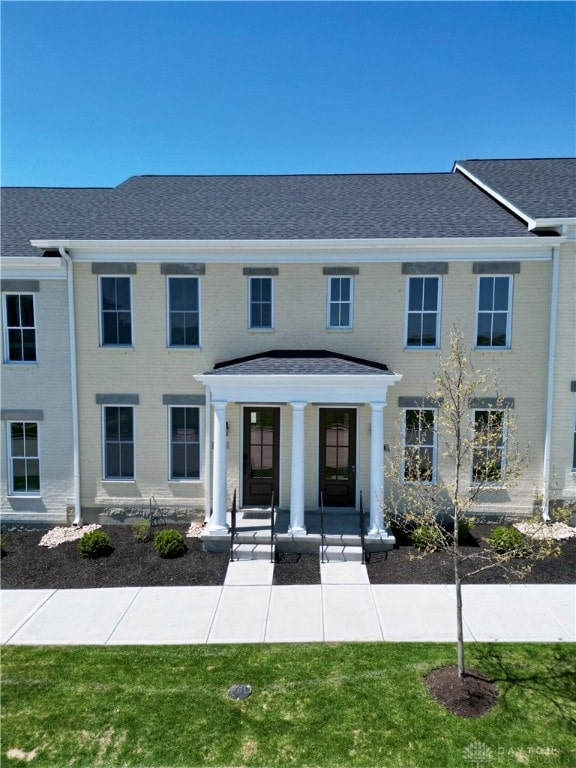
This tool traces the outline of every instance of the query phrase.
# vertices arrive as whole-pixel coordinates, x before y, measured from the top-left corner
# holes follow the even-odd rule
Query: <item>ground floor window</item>
[[[104,478],[110,480],[125,480],[134,479],[134,417],[133,408],[129,406],[104,406]]]
[[[10,477],[10,492],[15,495],[40,494],[40,468],[38,430],[38,424],[34,422],[10,422],[9,427],[9,455]]]
[[[505,413],[501,410],[475,410],[474,415],[474,437],[472,478],[474,483],[493,483],[503,480],[505,468]]]
[[[170,407],[170,480],[198,480],[200,476],[200,409],[196,407]]]
[[[435,428],[435,409],[406,409],[404,420],[404,459],[403,476],[405,482],[414,482],[433,483],[435,478],[436,451]]]

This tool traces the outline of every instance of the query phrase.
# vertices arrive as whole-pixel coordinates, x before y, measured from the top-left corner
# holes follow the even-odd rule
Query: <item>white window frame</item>
[[[136,417],[134,405],[123,405],[107,404],[102,406],[102,477],[104,482],[121,482],[134,483],[136,476]],[[132,411],[132,456],[133,472],[131,477],[107,476],[106,449],[107,442],[106,437],[106,408],[126,408]]]
[[[106,349],[113,349],[117,348],[128,349],[134,347],[134,320],[133,283],[131,275],[124,275],[112,274],[110,275],[99,275],[98,284],[99,308],[99,343],[101,348]],[[102,281],[105,279],[126,279],[129,281],[130,301],[130,333],[131,339],[130,343],[124,344],[104,343],[104,314],[102,298],[103,294],[102,287]]]
[[[166,282],[166,296],[167,318],[167,347],[171,349],[201,349],[201,281],[198,276],[184,275],[168,275]],[[198,298],[198,340],[197,344],[175,344],[171,343],[171,314],[172,312],[170,302],[170,281],[174,279],[189,280],[195,280],[197,284]]]
[[[202,439],[203,431],[202,410],[201,406],[191,405],[170,405],[168,408],[168,451],[169,483],[198,483],[202,481],[203,471],[203,452]],[[197,477],[174,478],[173,474],[173,460],[172,419],[172,414],[174,409],[194,409],[198,411],[198,473]],[[183,441],[184,443],[193,444],[192,441]]]
[[[472,427],[473,435],[472,448],[473,452],[470,470],[470,482],[471,486],[476,486],[480,485],[494,487],[503,487],[506,477],[506,462],[508,434],[508,414],[506,408],[476,408],[472,410]],[[499,447],[501,454],[501,464],[500,477],[497,479],[476,480],[474,476],[474,454],[476,450],[476,413],[488,413],[489,416],[497,412],[501,413],[503,421],[502,436],[502,443]]]
[[[40,431],[39,422],[27,420],[14,420],[7,422],[7,451],[8,465],[9,487],[9,496],[14,497],[40,498],[42,494],[41,460],[40,453]],[[39,490],[28,491],[16,490],[14,487],[14,470],[13,461],[18,459],[27,461],[30,460],[38,460]],[[24,454],[23,456],[17,456],[13,454],[12,445],[12,425],[21,424],[24,426],[28,424],[32,424],[36,426],[36,432],[37,452],[36,456]],[[28,474],[26,471],[26,484],[28,484]]]
[[[262,331],[266,332],[273,331],[275,318],[274,317],[275,301],[274,280],[273,276],[265,275],[248,276],[248,329],[251,331]],[[270,299],[270,308],[271,314],[269,326],[258,325],[252,326],[252,288],[254,280],[266,280],[270,281],[270,288],[271,292]],[[259,304],[263,304],[265,302],[260,301]]]
[[[8,292],[3,292],[2,309],[4,333],[3,335],[4,349],[4,363],[12,365],[35,365],[38,361],[38,336],[36,306],[36,299],[35,294],[28,291],[10,291]],[[9,329],[18,328],[20,331],[34,329],[34,344],[35,356],[34,360],[14,360],[10,359]],[[30,296],[32,299],[34,326],[8,326],[8,316],[7,301],[9,296]]]
[[[437,480],[437,429],[438,409],[429,407],[403,408],[402,429],[402,463],[401,470],[402,474],[401,478],[403,484],[410,485],[435,485]],[[414,480],[406,479],[406,465],[405,461],[406,451],[407,447],[424,448],[432,448],[432,479],[428,481],[424,480]],[[426,443],[411,444],[407,445],[406,441],[407,427],[407,415],[408,411],[428,411],[433,413],[433,423],[432,427],[433,435],[433,439],[432,444]]]
[[[440,329],[441,309],[442,287],[442,277],[439,275],[423,275],[411,275],[407,276],[406,287],[406,302],[404,343],[406,349],[440,349]],[[437,309],[433,311],[421,309],[422,310],[410,310],[410,287],[412,279],[433,279],[437,280]],[[429,315],[436,314],[435,341],[435,345],[413,344],[408,344],[409,315],[418,313],[421,317],[425,314]]]
[[[353,276],[346,275],[327,276],[327,300],[326,321],[327,329],[332,330],[351,330],[354,326],[354,280]],[[350,297],[349,301],[332,301],[332,285],[334,280],[345,280],[349,281],[350,287]],[[348,325],[340,324],[335,325],[331,324],[331,308],[334,303],[340,306],[349,305],[349,321]]]
[[[482,350],[511,350],[512,307],[513,293],[513,274],[495,274],[489,275],[478,275],[477,286],[476,309],[475,334],[475,349]],[[480,287],[482,279],[499,279],[507,278],[508,282],[508,306],[506,312],[507,316],[506,329],[506,341],[505,345],[478,345],[478,335],[480,314],[496,314],[494,309],[488,311],[484,310],[480,311]]]

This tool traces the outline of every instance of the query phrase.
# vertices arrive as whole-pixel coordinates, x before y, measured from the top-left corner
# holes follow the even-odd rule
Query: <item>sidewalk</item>
[[[454,641],[456,636],[455,617],[455,588],[451,585],[370,585],[365,567],[354,563],[321,565],[322,585],[294,586],[272,586],[273,566],[265,561],[231,563],[223,587],[165,587],[65,590],[1,590],[0,599],[2,614],[2,645],[118,645],[286,642],[384,641]],[[473,641],[522,641],[537,642],[576,641],[576,585],[532,585],[463,586],[465,639]]]

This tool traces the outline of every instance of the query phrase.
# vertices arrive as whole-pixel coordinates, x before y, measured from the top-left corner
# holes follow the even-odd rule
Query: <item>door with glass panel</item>
[[[279,477],[279,449],[280,427],[280,409],[263,407],[244,407],[243,446],[243,497],[242,502],[244,506],[269,506],[273,490],[276,505],[278,503]]]
[[[319,466],[320,470],[319,489],[323,496],[323,505],[330,507],[355,507],[356,497],[356,409],[332,409],[320,408],[319,453]]]

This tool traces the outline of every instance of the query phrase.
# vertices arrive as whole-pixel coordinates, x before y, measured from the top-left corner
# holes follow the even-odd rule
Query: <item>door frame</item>
[[[360,451],[360,406],[356,404],[337,403],[339,404],[331,404],[319,405],[316,410],[316,445],[315,492],[316,503],[319,504],[320,488],[320,450],[321,446],[320,437],[320,410],[352,410],[356,411],[355,457],[356,475],[355,480],[354,507],[324,507],[332,512],[346,512],[352,509],[359,509],[360,487],[359,463]]]
[[[243,403],[240,405],[239,432],[238,470],[239,484],[239,497],[238,508],[241,509],[243,505],[244,493],[244,476],[243,463],[245,436],[244,431],[245,413],[246,409],[260,408],[265,409],[276,409],[280,411],[279,418],[279,435],[278,458],[278,488],[277,492],[278,498],[277,508],[282,508],[282,503],[283,499],[282,488],[283,472],[282,474],[283,460],[282,442],[284,431],[284,411],[283,404],[277,403],[261,403]]]

